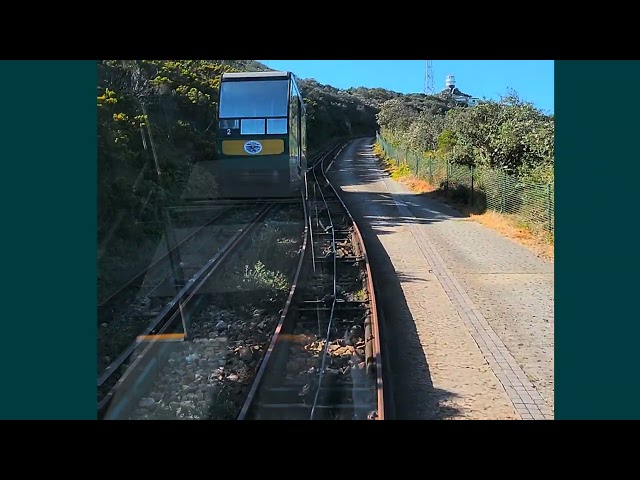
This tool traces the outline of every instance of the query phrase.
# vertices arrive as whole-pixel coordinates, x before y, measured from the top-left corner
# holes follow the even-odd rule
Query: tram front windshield
[[[286,117],[289,95],[289,80],[262,80],[260,81],[228,81],[221,84],[219,118],[253,118]]]

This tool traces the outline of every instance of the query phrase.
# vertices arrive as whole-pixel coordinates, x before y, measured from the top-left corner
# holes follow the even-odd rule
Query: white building
[[[454,98],[456,101],[464,103],[469,106],[477,105],[480,99],[471,96],[462,92],[456,87],[456,83],[455,76],[451,74],[446,76],[445,84],[445,88],[440,93],[440,95]]]

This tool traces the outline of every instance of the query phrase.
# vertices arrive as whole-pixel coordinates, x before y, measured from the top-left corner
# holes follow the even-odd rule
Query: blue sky
[[[506,94],[508,88],[514,89],[522,99],[532,103],[538,108],[549,113],[554,113],[554,60],[433,60],[434,85],[437,92],[445,88],[445,79],[448,74],[455,75],[457,87],[463,92],[479,98],[499,99],[500,95]],[[378,87],[403,93],[420,93],[424,91],[426,60],[257,60],[276,70],[289,70],[301,78],[313,78],[323,84],[328,84],[341,89],[361,86],[373,88]]]

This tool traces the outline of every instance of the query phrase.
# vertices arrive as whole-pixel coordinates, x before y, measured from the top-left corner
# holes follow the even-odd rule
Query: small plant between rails
[[[238,419],[334,419],[384,419],[382,368],[378,320],[372,278],[362,237],[351,215],[326,176],[326,163],[338,156],[344,146],[337,153],[335,148],[315,162],[306,211],[309,237],[303,248],[297,279],[298,287],[294,287]]]

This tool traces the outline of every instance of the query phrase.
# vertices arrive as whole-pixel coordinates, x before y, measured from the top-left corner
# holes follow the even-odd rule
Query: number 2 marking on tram
[[[227,129],[227,135],[230,135],[231,133],[231,129]]]

